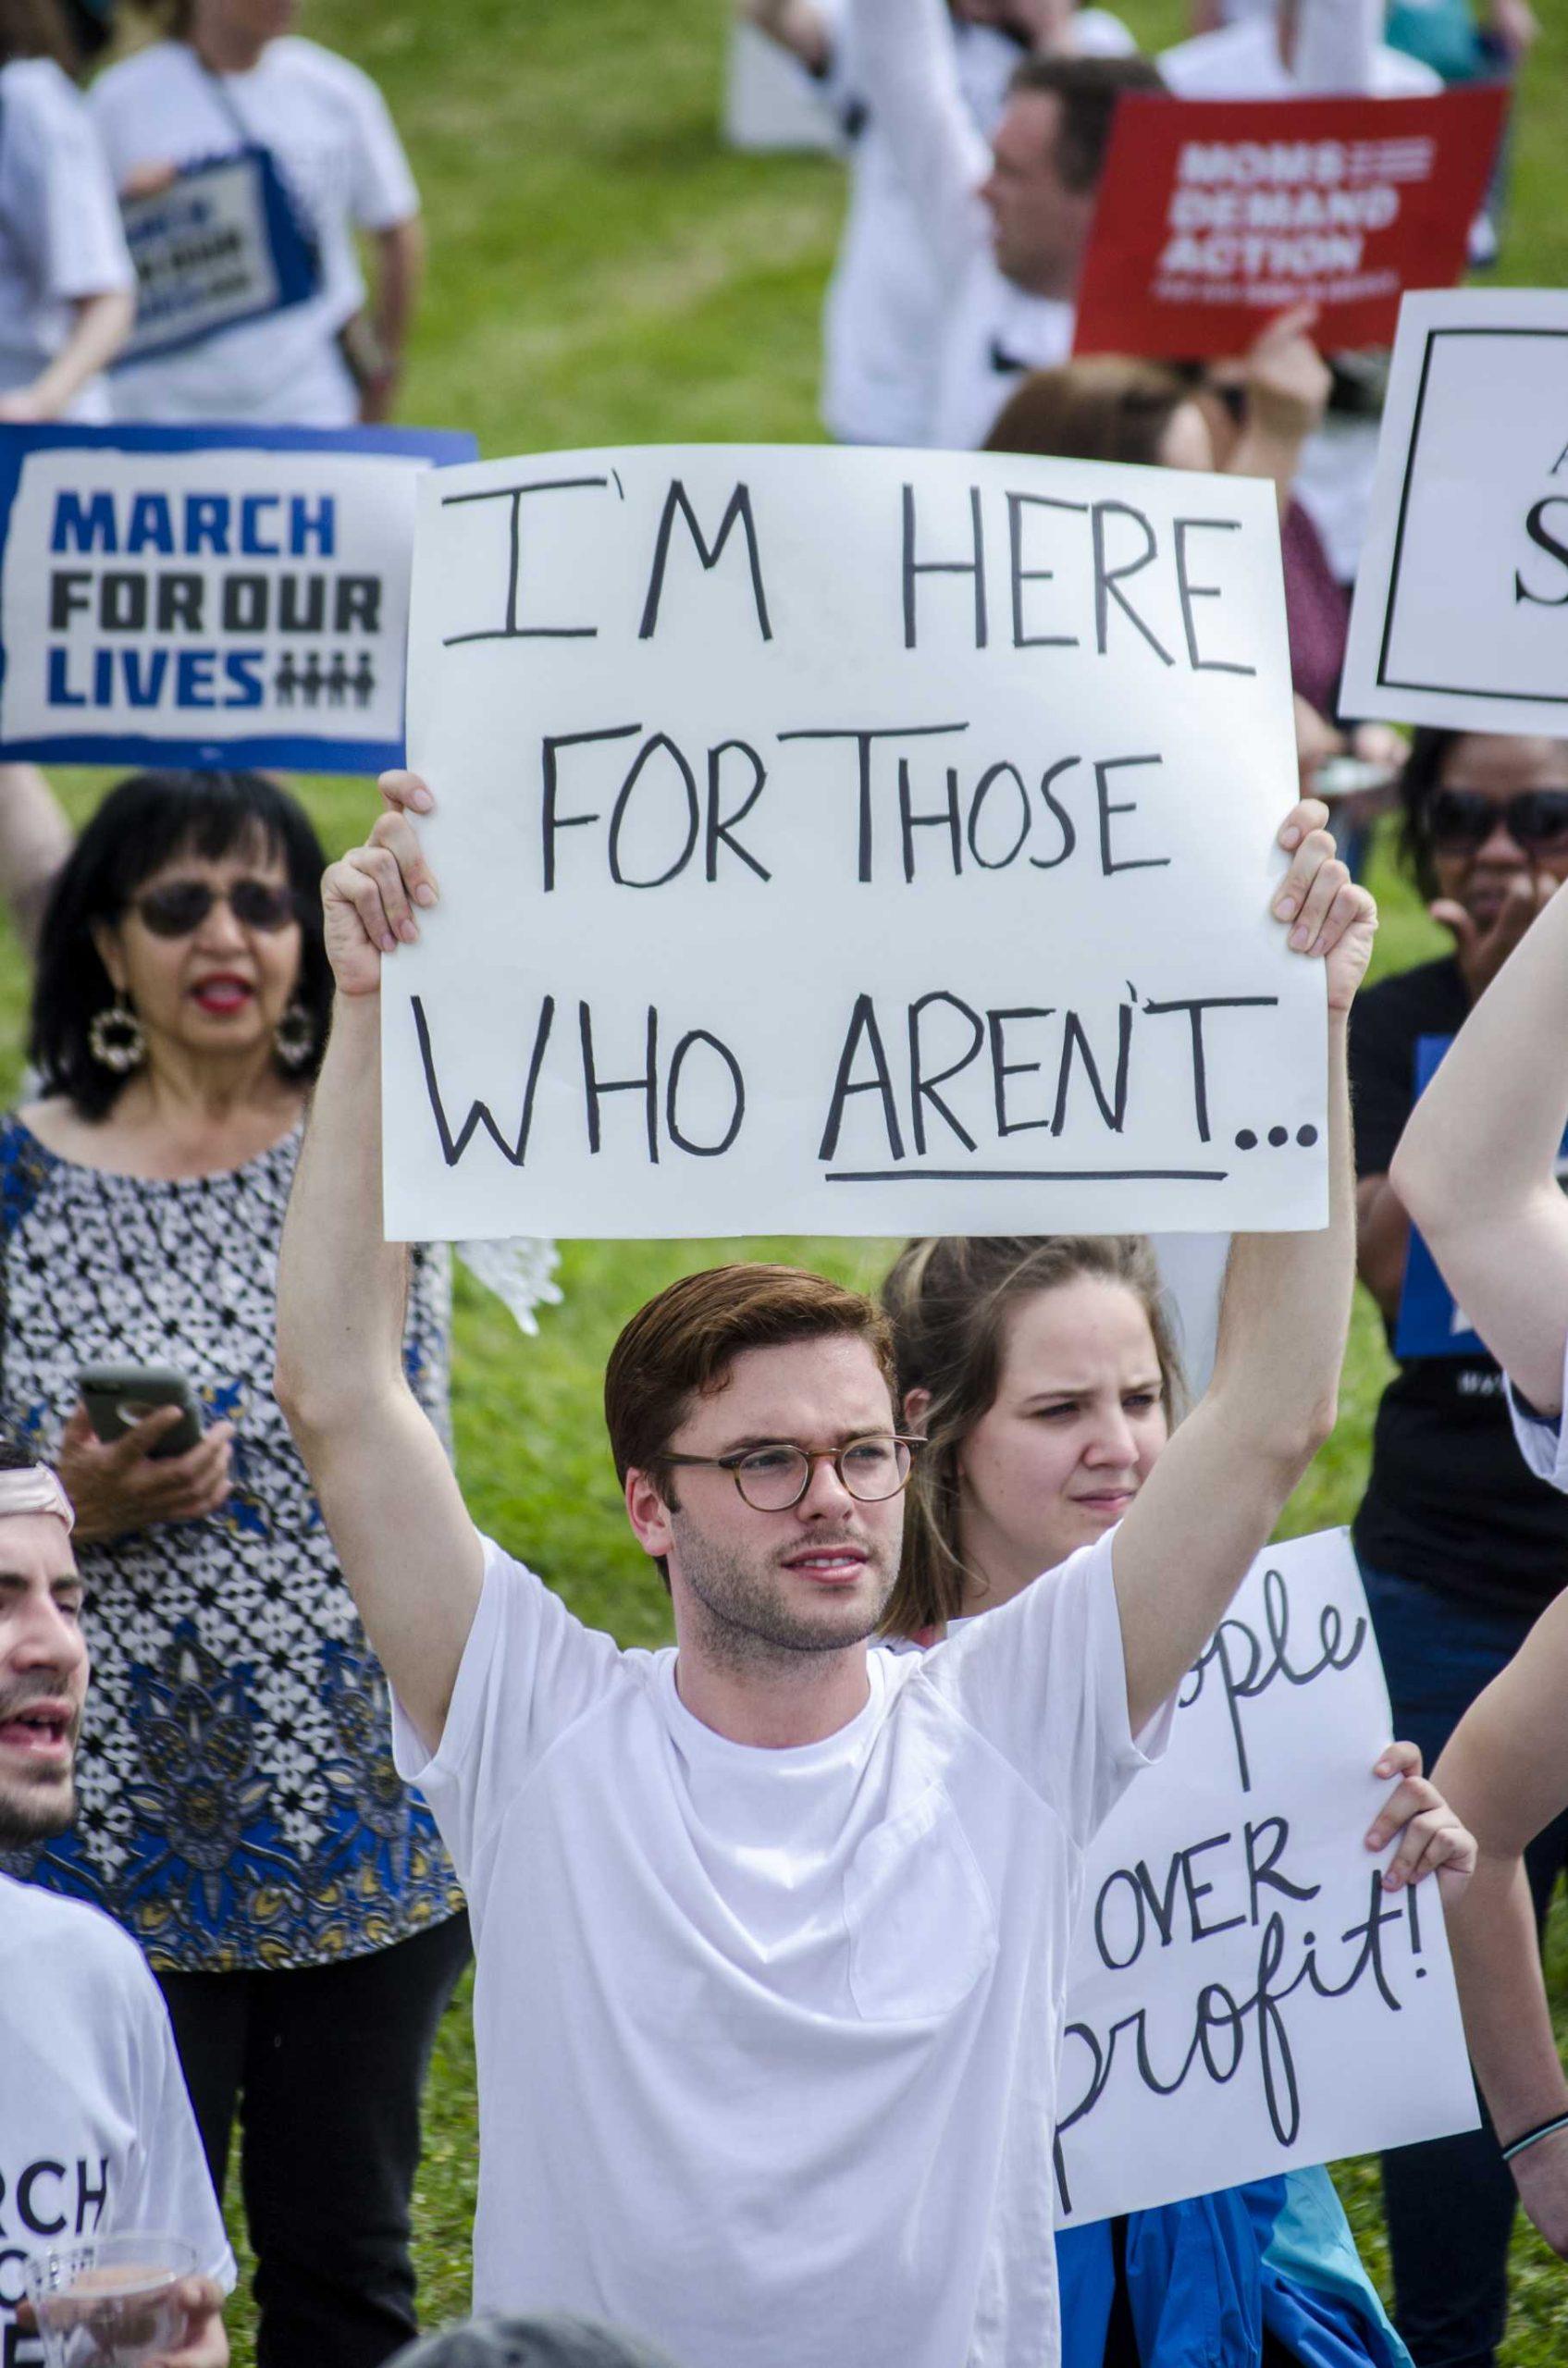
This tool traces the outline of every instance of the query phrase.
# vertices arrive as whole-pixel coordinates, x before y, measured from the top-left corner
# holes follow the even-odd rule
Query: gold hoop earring
[[[115,1003],[94,1015],[88,1027],[88,1045],[91,1055],[99,1065],[118,1075],[125,1076],[143,1063],[146,1048],[144,1031],[123,989],[117,992]]]

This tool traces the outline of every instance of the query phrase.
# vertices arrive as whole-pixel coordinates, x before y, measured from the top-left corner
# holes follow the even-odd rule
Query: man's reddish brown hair
[[[895,1371],[891,1332],[886,1317],[871,1300],[807,1270],[747,1262],[710,1269],[682,1278],[645,1305],[623,1328],[610,1357],[605,1380],[605,1416],[618,1474],[623,1482],[631,1468],[657,1473],[694,1400],[722,1388],[738,1354],[819,1338],[863,1338],[893,1390]]]

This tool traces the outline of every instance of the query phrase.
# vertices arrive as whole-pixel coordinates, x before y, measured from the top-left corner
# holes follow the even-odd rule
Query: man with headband
[[[225,2368],[228,2352],[219,2312],[235,2272],[162,2001],[136,1943],[103,1914],[0,1874],[0,2368],[43,2368],[43,2351],[23,2305],[27,2256],[110,2234],[159,2233],[185,2238],[204,2273],[184,2283],[185,2325],[179,2348],[148,2368]],[[73,1761],[90,1666],[80,1618],[85,1593],[71,1548],[72,1510],[55,1473],[17,1445],[0,1440],[0,1851],[23,1873],[32,1846],[64,1831],[73,1816]]]

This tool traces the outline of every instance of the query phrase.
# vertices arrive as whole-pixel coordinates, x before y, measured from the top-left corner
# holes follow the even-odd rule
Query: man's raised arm
[[[1411,1116],[1389,1171],[1394,1189],[1426,1240],[1456,1301],[1500,1363],[1540,1412],[1557,1413],[1562,1407],[1564,1348],[1568,1331],[1568,1204],[1555,1179],[1555,1164],[1568,1120],[1568,894],[1559,892],[1533,923],[1475,1005]],[[1523,922],[1546,891],[1520,889],[1513,908]]]
[[[405,1380],[402,1355],[408,1255],[382,1240],[379,1048],[382,956],[418,934],[414,905],[434,900],[434,882],[401,805],[426,794],[407,775],[393,775],[383,784],[392,809],[377,821],[369,843],[329,868],[323,883],[327,950],[337,984],[333,1025],[285,1227],[280,1263],[277,1392],[317,1493],[334,1546],[369,1637],[422,1741],[437,1749],[481,1589],[482,1551],[442,1445]]]
[[[1327,809],[1305,800],[1282,827],[1281,844],[1294,849],[1290,870],[1276,894],[1275,914],[1290,926],[1292,950],[1327,962],[1328,1015],[1329,1223],[1323,1231],[1237,1236],[1227,1272],[1214,1375],[1204,1398],[1174,1436],[1115,1535],[1113,1560],[1126,1663],[1130,1717],[1135,1733],[1173,1691],[1209,1639],[1255,1555],[1265,1547],[1285,1501],[1333,1426],[1354,1273],[1354,1200],[1351,1168],[1346,1043],[1348,1011],[1370,954],[1377,910],[1368,893],[1352,884],[1320,822]]]

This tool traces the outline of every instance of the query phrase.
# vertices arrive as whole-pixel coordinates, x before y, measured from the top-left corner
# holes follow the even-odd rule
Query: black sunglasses
[[[1426,828],[1431,846],[1439,852],[1475,852],[1501,823],[1521,848],[1537,851],[1568,841],[1568,788],[1520,792],[1500,803],[1479,791],[1444,787],[1434,792],[1427,808]]]
[[[216,903],[226,901],[235,919],[243,927],[272,934],[283,929],[298,918],[298,901],[293,888],[252,877],[241,877],[225,891],[197,879],[172,880],[130,899],[130,907],[152,934],[170,940],[193,934],[206,919]]]

